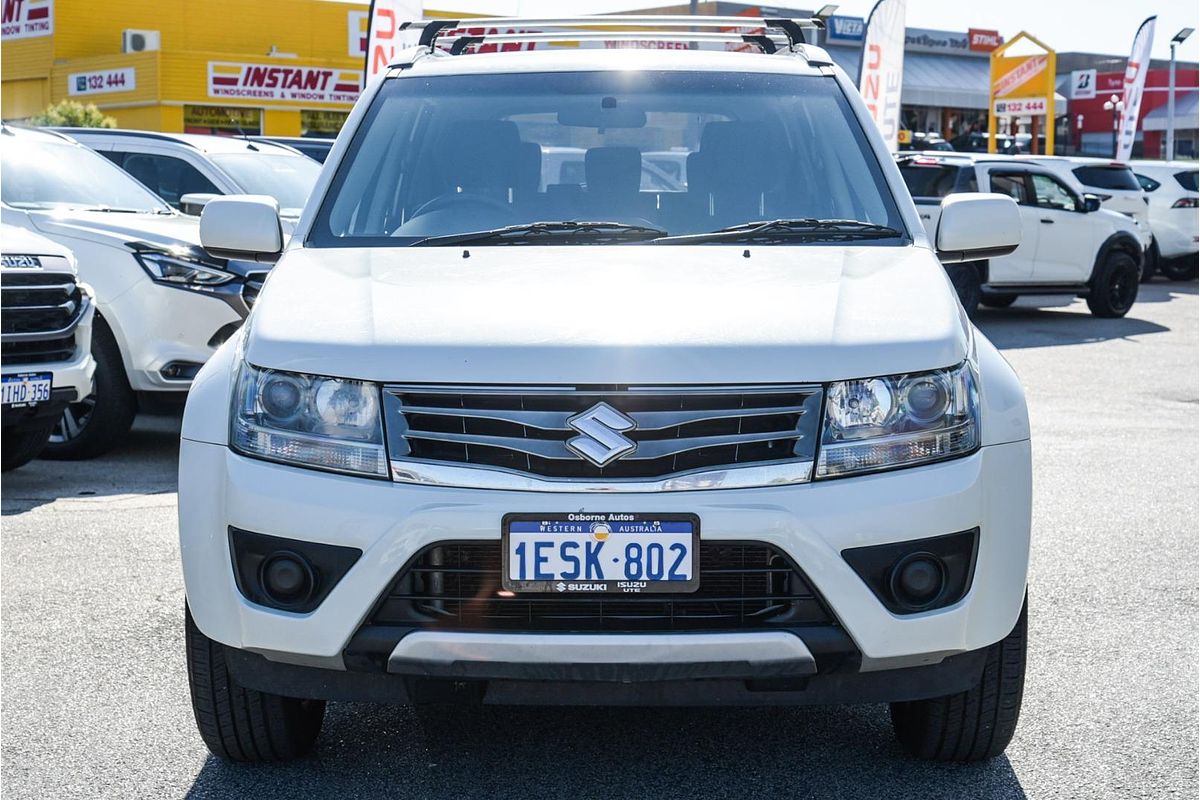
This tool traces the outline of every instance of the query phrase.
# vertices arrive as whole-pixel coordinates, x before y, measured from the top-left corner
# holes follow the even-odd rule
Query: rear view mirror
[[[1011,197],[988,193],[960,193],[951,195],[943,200],[935,240],[938,257],[944,263],[954,263],[992,258],[1011,254],[1021,243],[1021,222],[1019,208]]]
[[[221,195],[210,193],[185,193],[179,197],[179,208],[182,213],[194,216],[199,216],[207,203]]]
[[[250,260],[271,263],[278,259],[284,243],[278,203],[273,197],[262,195],[228,195],[214,198],[204,206],[200,219],[200,235],[202,246],[212,255],[219,258]]]
[[[1100,210],[1102,204],[1102,200],[1098,195],[1090,194],[1083,194],[1083,206],[1081,210],[1085,213],[1092,213]]]
[[[641,128],[647,124],[647,116],[644,110],[619,106],[616,97],[605,97],[597,102],[590,99],[586,101],[588,105],[573,105],[558,112],[557,123],[564,126],[602,129],[619,128]]]

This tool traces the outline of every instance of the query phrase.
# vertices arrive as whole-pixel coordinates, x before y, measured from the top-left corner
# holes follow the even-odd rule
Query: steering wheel
[[[414,219],[426,214],[449,207],[473,206],[488,210],[511,214],[513,209],[506,203],[478,193],[450,193],[441,195],[428,201],[415,209],[410,219]]]

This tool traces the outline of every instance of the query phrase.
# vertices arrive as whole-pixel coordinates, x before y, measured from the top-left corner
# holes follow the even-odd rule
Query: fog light
[[[263,589],[270,599],[280,605],[295,605],[305,603],[312,594],[316,581],[312,568],[303,557],[288,551],[280,551],[271,555],[262,563],[260,577]]]
[[[915,610],[927,607],[935,603],[945,588],[947,578],[946,567],[942,560],[935,555],[925,552],[911,553],[898,561],[891,571],[890,589],[897,602],[903,606]]]

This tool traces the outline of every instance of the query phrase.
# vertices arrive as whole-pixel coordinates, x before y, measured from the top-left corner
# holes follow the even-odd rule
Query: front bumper
[[[52,373],[52,393],[49,401],[32,406],[16,407],[7,406],[3,408],[3,427],[9,427],[39,424],[48,417],[59,415],[67,405],[92,393],[95,366],[90,347],[95,307],[90,306],[75,328],[75,352],[71,360],[41,363],[2,365],[3,375],[30,373]]]
[[[828,605],[862,672],[936,664],[948,656],[979,651],[1010,633],[1024,599],[1030,530],[1030,453],[1028,441],[988,446],[968,458],[888,473],[800,485],[754,489],[636,495],[584,495],[472,490],[417,486],[327,474],[244,458],[223,446],[184,439],[180,451],[180,534],[187,597],[196,623],[207,636],[230,647],[266,656],[267,661],[342,671],[344,650],[402,566],[426,545],[453,540],[499,540],[502,517],[509,512],[591,512],[696,513],[701,519],[704,539],[763,542],[784,551],[796,562]],[[890,613],[841,556],[844,549],[924,538],[978,527],[980,531],[974,576],[967,596],[947,608],[903,616]],[[274,610],[249,602],[237,588],[230,556],[229,526],[275,536],[359,548],[363,554],[315,610],[305,615]],[[528,653],[551,654],[541,661],[548,681],[556,676],[556,665],[592,661],[599,665],[624,664],[630,657],[616,638],[595,654],[577,634],[530,634],[531,640],[494,633],[482,641],[451,633],[422,632],[402,639],[387,662],[392,673],[507,679],[503,674],[476,671],[479,664],[528,664]],[[800,635],[799,641],[754,641],[765,663],[791,663],[787,675],[805,678],[817,648]],[[734,634],[715,634],[715,646],[687,663],[741,663],[744,642]],[[634,661],[668,667],[671,658],[681,658],[675,640],[642,649]],[[585,673],[568,678],[588,681]]]

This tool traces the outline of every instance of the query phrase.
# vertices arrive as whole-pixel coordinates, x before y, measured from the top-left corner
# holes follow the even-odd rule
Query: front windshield
[[[829,77],[750,73],[605,71],[584,73],[542,73],[396,78],[386,82],[356,134],[316,218],[310,242],[318,246],[408,245],[426,238],[539,222],[602,221],[650,227],[674,235],[697,234],[764,220],[850,220],[905,230],[868,140],[835,81]]]
[[[20,208],[85,208],[167,214],[172,212],[163,201],[111,162],[90,150],[68,142],[48,139],[35,141],[21,136],[4,137],[0,152],[0,165],[3,175],[0,196],[5,204]]]
[[[321,168],[320,164],[306,156],[300,155],[246,152],[242,153],[212,154],[211,159],[232,178],[245,193],[268,195],[276,199],[282,211],[298,214],[307,201]]]

